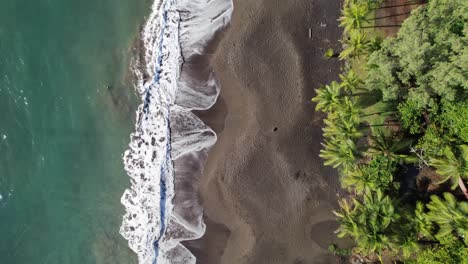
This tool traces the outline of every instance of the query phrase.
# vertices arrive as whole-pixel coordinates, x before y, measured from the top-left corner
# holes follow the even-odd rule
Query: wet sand
[[[338,60],[324,60],[323,55],[329,47],[339,50],[339,38],[341,34],[337,26],[341,1],[319,0],[236,0],[234,4],[234,12],[230,27],[223,34],[210,60],[221,86],[221,93],[216,104],[210,110],[196,113],[218,133],[218,141],[209,153],[206,167],[201,179],[199,193],[204,209],[207,232],[201,239],[185,243],[198,258],[198,263],[207,264],[276,264],[339,263],[338,259],[327,252],[328,244],[337,242],[334,231],[337,227],[332,211],[337,208],[338,177],[332,169],[323,166],[318,154],[320,150],[322,115],[315,112],[310,100],[314,94],[314,89],[337,78],[341,65]]]

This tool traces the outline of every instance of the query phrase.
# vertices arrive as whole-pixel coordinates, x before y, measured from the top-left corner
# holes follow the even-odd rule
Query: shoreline
[[[207,164],[201,179],[200,196],[205,211],[206,233],[201,239],[183,243],[196,255],[199,263],[338,263],[338,259],[326,251],[329,243],[338,243],[333,232],[337,225],[331,212],[338,207],[336,196],[340,188],[336,172],[323,166],[318,154],[321,140],[321,115],[314,112],[313,107],[309,102],[313,95],[313,89],[338,77],[340,62],[324,59],[323,55],[328,48],[339,40],[341,33],[337,26],[340,9],[340,2],[331,3],[327,1],[300,1],[290,4],[279,1],[234,1],[234,12],[230,26],[224,33],[211,61],[221,85],[221,92],[215,105],[209,110],[195,113],[218,133],[218,141],[209,152]],[[309,40],[309,27],[313,35]]]
[[[124,154],[125,169],[131,178],[131,187],[125,191],[120,201],[126,209],[120,232],[128,241],[130,248],[136,252],[141,263],[147,263],[155,261],[184,261],[184,263],[195,263],[195,258],[180,242],[198,238],[204,233],[205,226],[202,220],[202,211],[196,196],[197,178],[203,169],[203,164],[206,158],[206,149],[213,145],[216,140],[216,134],[190,111],[197,109],[207,109],[215,102],[219,89],[210,67],[205,75],[200,74],[192,61],[197,61],[198,53],[204,50],[205,41],[209,40],[219,28],[223,28],[230,17],[231,1],[203,2],[164,0],[155,0],[152,7],[152,12],[144,26],[141,35],[141,42],[136,42],[134,49],[138,52],[134,58],[133,66],[137,81],[136,89],[142,101],[137,111],[137,120],[128,150]],[[215,14],[215,19],[208,20]]]

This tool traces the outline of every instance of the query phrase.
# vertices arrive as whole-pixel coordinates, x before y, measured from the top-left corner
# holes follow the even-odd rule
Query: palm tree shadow
[[[450,181],[446,181],[441,183],[442,178],[431,168],[422,168],[416,177],[416,188],[418,195],[423,197],[423,199],[428,201],[431,195],[437,195],[446,192],[453,192],[451,189],[451,185]]]

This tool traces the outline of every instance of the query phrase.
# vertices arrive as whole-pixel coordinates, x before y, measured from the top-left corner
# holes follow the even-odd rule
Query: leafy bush
[[[385,190],[389,189],[393,181],[393,175],[395,174],[397,166],[396,162],[383,155],[379,155],[372,158],[368,164],[364,164],[358,165],[353,169],[351,170],[343,177],[342,182],[345,187],[353,187],[357,193],[363,193],[367,191],[376,190],[378,189]]]
[[[352,250],[353,249],[343,249],[339,248],[336,244],[330,244],[328,247],[328,251],[333,254],[339,256],[349,256],[351,254]]]
[[[420,107],[416,101],[412,100],[408,100],[404,102],[399,104],[398,109],[399,116],[402,126],[406,129],[408,129],[411,134],[415,134],[420,132],[422,127],[421,126],[422,112]]]
[[[424,155],[427,159],[437,157],[441,155],[445,147],[447,146],[448,142],[441,134],[443,131],[436,126],[432,124],[428,126],[423,136],[419,140],[416,148],[423,150]]]
[[[430,247],[426,247],[425,249],[418,253],[415,259],[405,261],[406,264],[468,264],[468,248],[460,241],[454,237],[448,236],[440,240],[440,243]]]
[[[382,44],[382,48],[370,55],[368,63],[368,78],[365,82],[369,88],[381,90],[385,100],[394,100],[402,97],[407,98],[409,90],[414,90],[420,100],[431,97],[436,96],[455,102],[459,93],[466,93],[468,89],[468,63],[468,49],[466,45],[466,22],[468,18],[468,1],[460,0],[447,1],[443,0],[434,0],[429,2],[427,8],[418,8],[403,24],[396,38],[387,39]]]
[[[454,102],[444,101],[442,104],[442,109],[440,117],[439,115],[439,120],[442,127],[448,130],[451,136],[460,138],[464,142],[468,142],[468,102]]]

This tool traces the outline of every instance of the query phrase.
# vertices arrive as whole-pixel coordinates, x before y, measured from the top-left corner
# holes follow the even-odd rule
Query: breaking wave
[[[188,62],[202,54],[208,43],[216,33],[229,23],[233,9],[232,0],[155,0],[149,17],[142,32],[142,55],[137,60],[135,70],[137,77],[136,88],[143,102],[138,108],[135,132],[131,134],[129,148],[124,154],[124,164],[132,186],[124,192],[121,201],[126,209],[120,232],[128,241],[130,248],[137,253],[139,263],[196,263],[196,258],[179,242],[201,237],[206,230],[202,218],[202,208],[197,197],[198,179],[202,173],[208,150],[216,141],[216,134],[190,111],[208,109],[213,105],[219,93],[219,85],[212,71],[209,67],[200,74]]]

